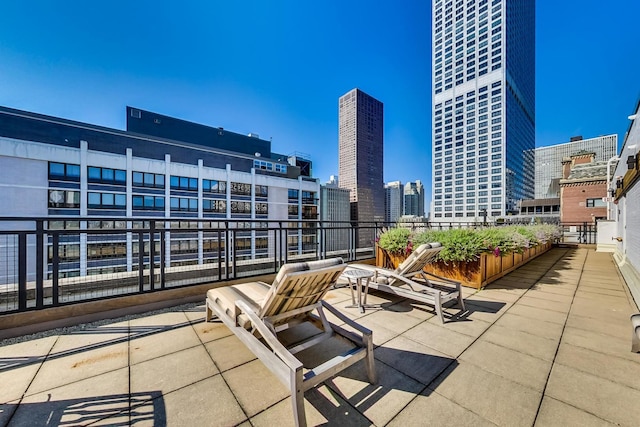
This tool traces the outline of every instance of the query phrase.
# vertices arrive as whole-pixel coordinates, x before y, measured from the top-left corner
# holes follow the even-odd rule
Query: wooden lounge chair
[[[341,258],[283,265],[271,285],[261,282],[245,283],[209,290],[206,299],[206,321],[210,320],[215,313],[291,392],[294,416],[296,425],[306,425],[304,406],[304,391],[312,388],[362,359],[366,359],[366,370],[371,384],[376,381],[373,349],[372,332],[348,318],[326,302],[321,299],[342,273],[346,267]],[[337,356],[308,371],[303,371],[303,363],[293,355],[337,334],[356,346],[345,353]],[[312,322],[321,332],[286,347],[280,338],[281,332],[305,322]],[[325,308],[359,333],[353,333],[328,322],[323,311]],[[316,310],[317,316],[311,315]]]
[[[355,268],[369,270],[375,272],[369,283],[369,288],[393,294],[434,306],[437,314],[443,324],[442,305],[453,300],[457,301],[462,310],[465,309],[461,291],[461,283],[457,281],[435,275],[424,271],[424,267],[428,264],[435,261],[437,255],[442,249],[441,244],[436,242],[421,245],[416,249],[394,270],[387,269],[365,264],[350,264],[348,268]]]

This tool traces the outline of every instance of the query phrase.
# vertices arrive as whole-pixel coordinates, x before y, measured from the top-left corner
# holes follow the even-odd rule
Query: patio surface
[[[637,310],[610,254],[587,249],[555,248],[481,291],[464,288],[467,311],[463,313],[455,306],[446,310],[449,318],[442,325],[431,308],[374,292],[367,302],[381,305],[362,314],[344,306],[351,302],[348,289],[332,290],[326,300],[373,331],[378,384],[369,385],[361,362],[304,395],[308,425],[436,425],[571,426],[640,425],[640,354],[631,353],[629,315]],[[205,323],[203,305],[84,328],[74,328],[69,332],[0,347],[0,426],[82,425],[189,426],[282,426],[294,424],[288,392],[221,322]]]

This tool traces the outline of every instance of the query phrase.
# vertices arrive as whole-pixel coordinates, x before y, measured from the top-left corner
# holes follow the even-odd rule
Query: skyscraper
[[[339,98],[339,187],[350,189],[351,219],[359,221],[384,221],[385,216],[384,207],[385,200],[383,186],[383,104],[379,101],[358,89],[354,89]],[[358,237],[359,247],[365,247],[372,246],[374,238],[374,229],[362,231]]]
[[[408,182],[404,187],[404,215],[408,215],[420,217],[425,216],[424,207],[424,187],[421,181],[418,180],[414,182]]]
[[[535,0],[433,0],[432,42],[433,78],[432,90],[433,108],[432,148],[433,152],[433,199],[431,213],[431,221],[468,221],[480,217],[485,210],[489,218],[516,213],[518,200],[532,198],[534,193],[535,105]]]
[[[385,222],[397,222],[399,218],[404,214],[403,186],[400,181],[392,181],[384,185],[385,191]]]
[[[562,177],[562,163],[563,159],[571,156],[581,151],[586,151],[595,153],[595,161],[606,161],[617,154],[617,144],[618,146],[617,134],[615,134],[586,139],[571,138],[570,142],[543,147],[539,147],[535,149],[535,199],[541,199],[559,197],[560,191],[559,181]]]

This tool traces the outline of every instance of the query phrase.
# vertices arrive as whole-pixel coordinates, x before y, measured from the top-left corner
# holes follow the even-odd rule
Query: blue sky
[[[303,152],[313,160],[313,174],[323,182],[337,172],[338,97],[356,86],[385,103],[385,180],[424,181],[430,194],[431,166],[431,25],[430,2],[409,0],[400,2],[368,0],[308,2],[294,1],[105,1],[36,1],[3,3],[0,13],[0,105],[121,129],[125,127],[125,105],[129,105],[241,133],[257,132],[264,139],[273,138],[272,150],[281,153]],[[640,5],[636,0],[537,0],[536,137],[538,146],[566,142],[573,134],[588,137],[617,133],[621,142],[640,94],[637,73],[640,68],[635,31]]]

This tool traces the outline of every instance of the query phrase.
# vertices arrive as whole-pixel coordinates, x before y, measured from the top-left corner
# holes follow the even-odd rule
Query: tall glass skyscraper
[[[533,198],[534,193],[535,107],[535,0],[433,0],[432,29],[433,80],[432,89],[433,108],[432,115],[433,184],[431,214],[431,221],[472,221],[481,217],[485,209],[489,219],[517,212],[518,200]]]
[[[383,184],[383,103],[358,89],[354,89],[339,98],[339,187],[350,189],[351,213],[351,220],[371,222],[376,221],[384,222],[385,214],[385,200]],[[374,228],[361,230],[358,239],[359,247],[372,247],[375,236]]]

